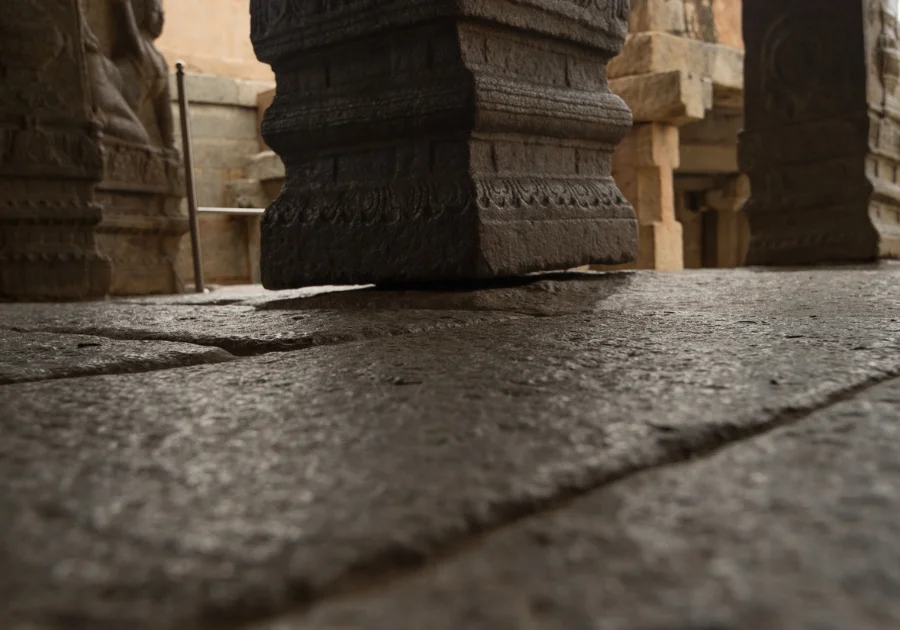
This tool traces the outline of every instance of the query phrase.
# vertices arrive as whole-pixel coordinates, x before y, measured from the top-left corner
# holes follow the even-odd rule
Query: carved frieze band
[[[100,144],[84,131],[74,132],[35,128],[22,129],[0,128],[0,176],[59,176],[76,178],[99,179],[103,168]]]
[[[174,152],[143,145],[137,145],[114,141],[103,142],[104,161],[104,178],[100,185],[101,190],[129,190],[137,192],[148,192],[164,194],[171,196],[182,196],[184,192],[184,175],[178,154]]]
[[[364,126],[369,139],[384,137],[389,139],[413,126],[420,128],[439,121],[445,129],[448,117],[458,117],[460,125],[468,124],[473,108],[476,115],[475,130],[482,132],[509,132],[558,137],[567,137],[613,143],[619,142],[631,126],[631,112],[619,97],[609,92],[574,90],[561,87],[544,87],[498,77],[477,77],[474,84],[475,99],[471,96],[472,88],[457,77],[441,82],[393,90],[363,98],[349,94],[302,98],[285,96],[276,101],[263,126],[263,134],[277,144],[279,135],[302,133],[304,150],[309,150],[354,139],[360,126]],[[350,128],[346,133],[340,127]]]
[[[297,191],[286,190],[267,212],[264,221],[268,224],[285,224],[312,222],[370,225],[381,223],[388,224],[435,220],[446,212],[463,213],[476,209],[491,214],[495,220],[501,215],[510,220],[545,220],[595,217],[633,219],[632,210],[611,178],[589,179],[556,179],[476,177],[472,180],[403,180],[384,185],[353,185]]]
[[[395,29],[442,17],[481,18],[538,31],[545,27],[544,22],[557,22],[553,35],[564,37],[566,29],[583,36],[577,38],[585,41],[584,32],[592,32],[596,35],[583,43],[618,49],[627,32],[629,0],[494,0],[490,2],[461,0],[251,0],[251,35],[257,55],[263,62],[272,63],[284,55],[347,41],[378,30]],[[535,14],[544,14],[549,20],[534,20]]]

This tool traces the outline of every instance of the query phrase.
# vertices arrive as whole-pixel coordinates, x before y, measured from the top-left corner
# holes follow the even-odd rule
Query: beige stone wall
[[[260,151],[258,128],[257,98],[259,94],[271,89],[272,83],[240,80],[206,75],[188,75],[186,85],[191,107],[192,142],[194,151],[195,177],[198,205],[202,207],[229,207],[234,203],[228,192],[228,184],[245,176],[245,170],[252,157]],[[248,257],[248,224],[246,218],[204,213],[200,221],[201,243],[206,281],[211,284],[245,283],[250,281],[250,261]],[[189,284],[193,281],[190,240],[187,236],[183,241],[178,264],[179,271]],[[176,121],[180,131],[180,121],[177,103],[172,103]],[[171,93],[176,94],[173,76]],[[179,131],[177,141],[180,149],[181,139]]]
[[[712,6],[714,14],[719,43],[730,46],[743,49],[744,47],[742,33],[742,4],[741,0],[712,0]]]
[[[250,80],[274,81],[270,67],[257,61],[250,40],[249,0],[163,0],[166,22],[163,34],[157,43],[172,68],[178,59],[185,61],[189,72]]]

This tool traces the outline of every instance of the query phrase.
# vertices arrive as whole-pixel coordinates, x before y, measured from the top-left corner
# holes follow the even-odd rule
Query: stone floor
[[[367,288],[266,293],[256,288],[227,289],[206,295],[72,305],[0,304],[0,628],[7,630],[79,629],[178,630],[522,630],[856,630],[900,628],[900,264],[874,267],[806,270],[551,275],[471,290],[389,292]]]

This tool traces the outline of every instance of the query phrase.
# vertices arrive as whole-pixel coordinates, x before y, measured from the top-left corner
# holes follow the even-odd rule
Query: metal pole
[[[182,137],[189,215],[195,285],[196,292],[201,293],[205,292],[199,236],[199,226],[194,175],[191,134],[188,101],[185,88],[185,81],[184,62],[178,60],[176,64],[177,74],[177,81]]]

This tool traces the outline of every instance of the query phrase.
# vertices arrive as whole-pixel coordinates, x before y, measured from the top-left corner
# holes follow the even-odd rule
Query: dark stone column
[[[900,159],[900,102],[897,90],[900,67],[897,45],[896,0],[855,0],[835,3],[815,0],[755,0],[744,4],[744,31],[746,46],[745,129],[740,142],[741,168],[751,179],[751,198],[746,208],[752,236],[747,263],[780,265],[873,260],[881,256],[900,256],[900,189],[897,170]]]
[[[22,299],[72,299],[105,296],[109,289],[112,263],[100,252],[95,233],[102,220],[102,207],[94,202],[93,189],[103,174],[102,149],[97,128],[91,124],[92,116],[81,37],[81,19],[77,0],[0,0],[0,297]]]
[[[286,184],[280,196],[267,211],[262,224],[262,277],[269,289],[331,283],[439,281],[503,276],[596,263],[620,263],[634,259],[637,243],[635,214],[611,178],[610,154],[632,124],[628,107],[607,89],[606,64],[620,49],[627,28],[628,0],[252,0],[252,36],[258,57],[274,67],[278,93],[262,127],[266,141],[286,162]]]

